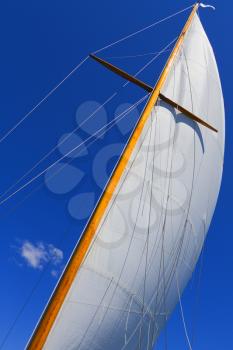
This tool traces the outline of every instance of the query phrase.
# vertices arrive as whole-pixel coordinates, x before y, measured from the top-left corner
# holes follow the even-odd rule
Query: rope
[[[176,16],[184,12],[193,7],[193,5],[190,6],[185,8],[184,9],[177,12],[164,18],[153,23],[139,30],[124,37],[114,42],[109,44],[98,50],[93,53],[96,54],[100,52],[120,43],[137,35],[151,28]]]
[[[133,240],[135,236],[137,222],[139,217],[141,205],[143,200],[143,194],[146,178],[148,163],[147,161],[146,163],[145,169],[144,171],[142,189],[140,190],[140,194],[139,205],[137,209],[136,221],[132,232],[125,256],[121,267],[120,272],[116,279],[114,288],[110,299],[102,317],[101,321],[98,325],[97,329],[95,333],[92,337],[90,344],[92,345],[96,335],[99,331],[105,319],[110,306],[114,298],[119,284],[123,274],[132,244]],[[109,214],[111,209],[115,203],[115,201],[127,177],[125,177],[120,187],[119,188],[114,200],[113,201],[102,223],[101,222],[100,231],[103,226],[104,226]],[[98,236],[98,234],[90,247],[85,259],[88,257],[91,248],[95,242]],[[127,174],[128,174],[136,159],[136,157],[135,157],[128,170]],[[112,328],[115,330],[115,327]],[[143,144],[141,144],[140,149],[142,145]]]
[[[48,263],[33,287],[32,287],[31,291],[20,309],[17,314],[14,320],[8,330],[3,340],[0,344],[0,349],[4,346],[9,337],[17,323],[24,311],[26,307],[30,301],[34,293],[38,287],[43,277],[48,270],[49,266],[50,266],[50,262],[48,262]],[[138,102],[133,106],[131,106],[128,110],[128,112],[135,107],[137,106],[135,105],[140,103]],[[127,113],[127,110],[126,110],[118,116],[117,117],[117,118],[121,116],[122,114]],[[91,144],[95,142],[97,140],[94,140]],[[143,98],[145,99],[147,96],[147,95]]]
[[[132,55],[120,56],[108,56],[105,58],[112,59],[121,59],[130,58],[143,57],[152,55],[156,55],[161,53],[161,51],[155,51],[157,52],[152,52],[141,54]],[[168,50],[164,50],[163,53],[171,51],[170,50],[169,48]]]
[[[12,189],[18,184],[28,175],[34,170],[46,159],[60,146],[84,125],[88,121],[102,108],[110,102],[115,97],[116,97],[119,92],[121,88],[125,88],[131,82],[127,82],[123,84],[119,90],[114,92],[110,97],[106,99],[104,103],[100,106],[93,112],[78,126],[55,146],[47,153],[35,164],[23,175],[12,185],[5,190],[0,196],[0,200]],[[143,71],[169,47],[176,39],[176,38],[169,43],[154,57],[147,63],[138,71],[136,72],[135,77],[141,73]]]
[[[70,77],[86,62],[89,57],[90,56],[87,56],[60,82],[38,103],[27,113],[10,129],[0,138],[0,143],[1,143],[17,129],[29,116],[43,104],[60,86]]]
[[[86,56],[65,78],[61,81],[43,98],[27,113],[11,128],[0,138],[0,143],[1,143],[11,135],[23,122],[49,98],[59,87],[77,71],[84,63],[88,60],[89,56]],[[192,7],[194,6],[192,5],[180,11],[179,11],[160,20],[155,22],[150,25],[143,28],[112,43],[107,45],[104,47],[94,52],[95,54],[100,52],[115,45],[141,33],[149,29],[178,15],[186,11]]]
[[[135,74],[134,77],[136,77],[143,71],[158,58],[164,51],[174,43],[177,39],[177,37],[176,37],[163,48],[165,49],[163,49],[154,57]],[[128,85],[129,84],[131,83],[128,80],[124,85],[124,87]]]
[[[146,237],[146,243],[145,248],[146,246],[145,257],[144,278],[143,285],[142,302],[140,327],[138,345],[139,343],[139,350],[141,350],[142,346],[142,331],[144,319],[145,300],[146,294],[147,275],[148,257],[149,246],[150,226],[151,215],[152,201],[152,190],[151,191],[149,213],[148,223],[148,227]],[[148,169],[149,152],[151,144],[152,132],[152,121],[151,119],[150,132],[150,136],[149,145],[147,150],[146,167],[146,171],[143,184],[142,195],[145,183],[147,173]],[[152,180],[154,175],[153,173],[154,171],[153,166],[151,172]],[[144,205],[145,207],[146,199],[146,195],[145,193]],[[151,189],[152,189],[153,183],[151,183]],[[153,157],[153,163],[154,161],[154,155]],[[142,211],[141,216],[143,212],[143,211]],[[144,206],[143,209],[144,210]]]
[[[118,94],[116,92],[110,96],[107,100],[92,113],[78,126],[74,129],[73,129],[71,133],[68,134],[65,138],[58,142],[59,143],[55,146],[48,152],[38,161],[23,175],[12,185],[5,190],[0,196],[0,200],[2,198],[12,189],[18,184],[28,175],[34,170],[46,159],[59,147],[76,132],[89,120],[102,108],[109,102]]]
[[[181,296],[179,286],[177,274],[176,272],[176,281],[178,294],[179,300],[180,309],[181,313],[182,320],[185,333],[186,339],[188,344],[189,350],[192,350],[192,348],[188,333],[186,324],[184,315],[183,308],[181,300]]]
[[[198,314],[198,312],[200,308],[201,288],[202,276],[203,275],[204,261],[205,247],[206,239],[204,239],[204,243],[202,249],[199,266],[199,272],[197,278],[196,296],[195,299],[194,303],[195,305],[195,313],[193,317],[193,323],[191,335],[192,343],[191,341],[193,348],[196,341],[197,333]],[[206,232],[206,225],[204,225],[204,232]]]
[[[186,229],[187,221],[191,207],[192,197],[194,190],[195,175],[196,165],[195,161],[196,159],[196,154],[195,133],[195,129],[194,132],[194,145],[193,149],[194,155],[193,153],[194,160],[193,169],[192,180],[190,196],[189,204],[188,205],[186,218],[185,223],[183,228],[182,243],[181,247],[182,247],[184,240],[185,233]],[[178,292],[180,309],[181,313],[182,321],[184,329],[186,339],[189,349],[190,350],[192,350],[192,348],[187,329],[185,320],[184,315],[181,299],[180,291],[178,281],[177,272],[177,270],[175,274],[176,276],[177,290]],[[184,47],[183,50],[183,54],[188,76],[189,85],[191,102],[192,106],[192,111],[193,109],[193,97],[191,81],[188,63]]]
[[[11,198],[24,189],[33,182],[44,174],[54,166],[57,164],[76,150],[80,148],[82,146],[88,141],[95,136],[99,134],[99,132],[104,131],[105,133],[105,128],[110,125],[110,126],[107,130],[107,131],[111,129],[114,125],[118,121],[124,118],[130,111],[136,107],[146,99],[148,95],[146,95],[138,101],[132,106],[122,113],[116,118],[96,131],[94,134],[89,137],[84,141],[61,157],[42,171],[36,175],[31,179],[19,188],[4,199],[0,202],[0,206],[6,202]]]
[[[122,188],[127,178],[127,177],[135,162],[136,158],[135,156],[133,160],[131,163],[127,169],[126,168],[127,173],[122,182],[107,212],[105,218],[102,223],[100,227],[100,231],[101,229],[105,223],[110,212],[114,205],[115,205],[116,199]],[[138,220],[140,207],[141,207],[142,196],[143,188],[140,195],[139,204],[139,206],[137,212],[136,219],[136,223]],[[112,337],[114,331],[119,327],[118,321],[114,323],[113,330],[110,334],[110,337]],[[146,133],[140,145],[138,152],[140,152],[142,146],[145,139],[147,135],[147,133]],[[139,268],[141,264],[144,252],[144,248],[141,256],[139,265],[136,274],[137,275]],[[96,241],[98,235],[97,235],[93,242],[85,259],[86,259],[92,247]],[[125,308],[126,310],[128,307],[129,303],[131,303],[131,299],[130,297],[129,302],[126,303]],[[135,232],[136,224],[135,224],[133,229],[132,238],[132,240]],[[145,177],[145,173],[144,171],[143,182],[143,187],[144,189]],[[132,289],[134,281],[131,285],[132,286],[128,289]],[[119,283],[119,276],[118,278],[117,287]],[[111,300],[108,306],[108,309],[110,306]],[[122,274],[122,270],[121,269],[120,275]],[[124,266],[124,264],[122,268],[123,270]],[[83,264],[86,261],[84,260]],[[116,291],[112,292],[115,293],[115,292]],[[121,323],[122,319],[121,321],[119,323]],[[114,294],[112,297],[113,298]],[[100,325],[98,328],[99,329]]]

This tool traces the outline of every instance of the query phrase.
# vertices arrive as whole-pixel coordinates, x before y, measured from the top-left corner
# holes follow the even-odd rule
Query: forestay
[[[161,93],[165,95],[202,118],[218,129],[218,134],[197,124],[159,100],[148,120],[98,229],[83,263],[67,296],[45,344],[44,349],[78,350],[121,349],[152,349],[162,329],[178,300],[177,282],[181,292],[190,278],[202,248],[211,220],[219,191],[222,173],[224,150],[224,111],[221,87],[214,55],[199,19],[196,15]]]

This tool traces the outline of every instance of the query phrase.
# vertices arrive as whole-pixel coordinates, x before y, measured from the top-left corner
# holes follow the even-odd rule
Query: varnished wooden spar
[[[215,132],[218,132],[218,130],[206,122],[202,119],[195,115],[191,112],[180,105],[172,100],[168,98],[162,94],[160,93],[158,97],[166,103],[170,105],[175,108],[182,113],[187,117],[200,124],[210,129]]]
[[[90,57],[98,62],[116,74],[131,82],[140,87],[148,92],[153,92],[153,88],[149,85],[145,83],[131,75],[121,69],[106,61],[90,53]],[[212,126],[199,117],[195,115],[194,114],[183,107],[176,102],[172,100],[160,93],[159,94],[159,98],[168,104],[175,108],[182,113],[187,117],[200,124],[212,130],[213,131],[218,132],[217,129]]]
[[[179,37],[173,50],[156,85],[138,122],[129,140],[107,185],[105,190],[102,195],[95,210],[92,215],[85,229],[81,238],[74,251],[44,312],[28,344],[27,349],[30,350],[42,350],[55,322],[67,295],[81,266],[105,212],[109,203],[112,198],[117,186],[119,183],[128,162],[138,140],[154,106],[158,100],[160,91],[170,71],[170,69],[177,55],[184,40],[185,35],[191,24],[194,16],[199,6],[198,2],[194,6],[181,34]]]
[[[118,68],[112,64],[98,57],[93,54],[88,55],[93,59],[100,63],[107,68],[118,75],[131,82],[137,85],[145,90],[149,92],[153,92],[153,88],[140,80],[136,78],[119,68]]]

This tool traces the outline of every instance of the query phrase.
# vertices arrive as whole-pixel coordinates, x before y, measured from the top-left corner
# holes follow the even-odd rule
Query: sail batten
[[[60,283],[63,289],[62,295],[56,292],[45,314],[47,321],[42,329],[43,319],[29,345],[29,349],[63,350],[112,349],[152,349],[163,327],[176,304],[191,275],[200,254],[213,213],[218,195],[222,173],[224,146],[224,110],[222,92],[216,64],[212,49],[196,12],[198,5],[195,6],[156,86],[111,178],[104,194],[85,232],[77,251],[73,255]],[[160,93],[197,115],[205,115],[209,124],[217,127],[219,133],[212,133],[204,126],[188,118],[182,113],[165,101],[158,99]],[[52,307],[56,308],[54,314],[48,312]],[[45,335],[39,331],[45,331]]]

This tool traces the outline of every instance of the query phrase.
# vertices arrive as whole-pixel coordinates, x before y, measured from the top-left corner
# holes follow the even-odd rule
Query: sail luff
[[[193,8],[191,13],[181,33],[169,58],[152,93],[136,126],[124,150],[100,200],[87,225],[80,240],[75,249],[52,296],[31,338],[27,347],[28,350],[38,350],[42,349],[52,328],[67,295],[88,251],[97,229],[124,171],[130,157],[141,134],[146,122],[150,115],[152,109],[156,103],[159,97],[160,91],[164,84],[176,57],[183,43],[186,34],[190,26],[200,4],[196,3]]]

